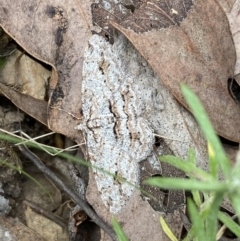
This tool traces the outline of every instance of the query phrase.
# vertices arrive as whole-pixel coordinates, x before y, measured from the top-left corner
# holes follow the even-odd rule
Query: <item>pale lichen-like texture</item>
[[[240,73],[240,40],[240,30],[239,32],[240,26],[240,17],[239,13],[240,7],[240,0],[236,0],[230,13],[227,14],[230,25],[233,38],[236,50],[237,57],[235,67],[234,74],[237,75]],[[239,81],[238,82],[239,84]]]
[[[83,68],[82,99],[82,108],[84,119],[82,123],[78,126],[85,134],[87,149],[90,161],[99,167],[116,175],[120,176],[133,184],[137,184],[139,179],[138,162],[146,158],[151,154],[154,142],[154,136],[146,121],[143,117],[143,104],[140,90],[135,79],[125,73],[122,66],[118,48],[119,42],[112,46],[101,37],[96,35],[89,40],[89,46],[85,53],[85,59]],[[122,183],[115,178],[100,171],[95,169],[94,173],[97,185],[104,203],[109,209],[111,213],[118,213],[127,202],[134,191],[134,187],[126,183]]]
[[[155,75],[151,68],[130,43],[123,35],[116,36],[114,44],[112,45],[105,41],[102,37],[95,35],[90,39],[88,48],[86,49],[83,70],[82,103],[82,108],[84,119],[77,129],[81,129],[85,134],[87,149],[90,161],[101,168],[121,176],[133,184],[138,184],[139,178],[139,169],[138,162],[152,155],[154,140],[154,133],[165,136],[164,140],[175,155],[187,160],[188,152],[190,146],[196,150],[197,165],[206,170],[208,169],[207,158],[206,143],[200,130],[193,118],[183,107],[181,107],[162,83],[160,79]],[[109,208],[110,212],[117,213],[126,205],[135,188],[125,183],[121,183],[112,177],[99,171],[94,170],[97,186],[104,204]]]
[[[126,38],[120,35],[117,39],[115,44],[118,52],[121,63],[124,69],[123,71],[134,78],[134,83],[137,83],[137,85],[140,90],[141,94],[140,98],[142,111],[149,125],[153,130],[155,134],[160,135],[175,155],[186,160],[188,157],[188,151],[190,147],[194,149],[196,153],[196,161],[197,165],[205,170],[208,170],[208,158],[206,141],[198,125],[191,114],[182,107],[171,94],[170,92],[163,83],[153,71],[144,58],[143,58]]]
[[[11,207],[9,205],[9,200],[7,200],[4,196],[0,195],[0,213],[1,215],[5,215],[9,213],[11,209]],[[0,190],[3,195],[4,192],[2,188],[2,183],[0,183]]]

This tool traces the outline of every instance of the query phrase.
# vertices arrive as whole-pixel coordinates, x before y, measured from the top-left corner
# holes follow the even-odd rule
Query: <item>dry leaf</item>
[[[185,211],[185,207],[186,201],[185,194],[184,190],[164,190],[154,187],[146,185],[142,185],[143,181],[154,176],[169,177],[182,178],[186,177],[185,173],[174,167],[169,164],[163,162],[161,165],[162,172],[156,171],[156,162],[150,161],[152,159],[148,157],[148,159],[140,163],[140,176],[141,188],[151,194],[155,199],[147,197],[146,199],[155,211],[162,213],[164,213],[164,217],[167,222],[168,220],[168,225],[176,237],[180,239],[182,233],[183,223],[179,210],[181,209],[182,213],[186,212]],[[173,153],[170,149],[165,143],[164,141],[159,139],[156,146],[155,150],[158,156],[163,155],[173,155]],[[157,159],[157,164],[160,161]]]
[[[46,88],[48,80],[50,76],[50,71],[45,68],[39,63],[25,54],[19,51],[15,51],[15,53],[11,55],[8,59],[6,64],[0,73],[0,82],[20,92],[31,96],[37,99],[44,100],[46,95]]]
[[[239,146],[234,145],[236,146],[225,144],[223,144],[223,147],[228,157],[232,164],[233,165],[237,164],[236,163],[237,154],[239,151]]]
[[[47,125],[47,102],[42,100],[38,100],[30,96],[26,95],[23,94],[10,88],[5,85],[0,83],[0,91],[8,98],[17,106],[25,112],[40,122],[45,125]]]
[[[96,29],[95,32],[96,32],[103,37],[112,44],[114,41],[114,28],[111,26],[110,21],[117,21],[122,20],[131,14],[132,1],[124,0],[120,1],[106,0],[101,0],[97,2],[99,3],[94,3],[91,5],[92,15],[92,22]],[[139,5],[140,1],[133,0],[133,2],[137,5]]]
[[[227,81],[230,76],[233,76],[235,61],[235,50],[231,35],[227,18],[219,4],[213,0],[197,0],[195,1],[187,0],[183,6],[182,1],[153,1],[144,2],[131,16],[119,23],[113,23],[113,26],[120,30],[134,45],[149,63],[175,97],[186,107],[188,107],[181,93],[180,87],[180,83],[185,83],[197,94],[205,107],[217,133],[226,138],[238,142],[240,141],[240,128],[238,128],[238,118],[240,113],[240,109],[234,102],[228,93],[227,86]]]
[[[138,191],[135,192],[128,204],[122,211],[120,214],[116,215],[117,220],[120,222],[121,226],[129,239],[133,241],[138,241],[140,237],[142,240],[146,240],[157,241],[162,240],[162,230],[160,226],[159,221],[160,214],[152,209],[150,205],[147,201],[143,201]],[[103,204],[100,197],[93,175],[91,171],[89,183],[87,191],[87,199],[99,215],[110,224],[111,223],[112,215],[106,208]],[[110,240],[108,236],[103,236],[105,241]]]
[[[19,44],[29,53],[36,58],[50,65],[57,70],[58,76],[58,83],[51,97],[51,106],[55,109],[49,108],[50,114],[49,127],[53,130],[64,134],[75,139],[81,139],[79,134],[74,128],[78,122],[68,114],[70,112],[76,116],[80,116],[81,102],[81,90],[83,51],[87,44],[87,40],[91,34],[86,18],[81,9],[81,4],[77,1],[67,1],[53,0],[46,2],[41,2],[34,0],[28,0],[16,1],[13,0],[9,1],[2,1],[0,8],[0,23],[4,30]]]

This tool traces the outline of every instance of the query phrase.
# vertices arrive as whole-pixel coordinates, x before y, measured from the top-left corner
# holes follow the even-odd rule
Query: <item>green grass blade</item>
[[[114,230],[115,231],[119,241],[129,241],[127,237],[123,231],[120,225],[114,216],[112,219],[112,222]]]
[[[196,166],[195,164],[187,161],[182,160],[182,159],[175,156],[169,155],[165,155],[167,156],[160,156],[159,159],[164,162],[168,163],[181,170],[188,174],[189,176],[193,176],[202,180],[212,180],[212,179],[211,175],[197,167]]]
[[[188,162],[194,164],[196,167],[196,154],[193,148],[190,148],[188,152]]]
[[[194,200],[198,208],[200,208],[200,207],[202,203],[201,197],[199,191],[192,190],[191,192],[193,196],[193,200]],[[194,165],[195,167],[196,165],[196,156],[195,151],[191,148],[190,147],[188,154],[188,162]],[[189,174],[189,176],[191,180],[195,180],[197,176]]]
[[[219,139],[215,133],[215,132],[209,119],[205,110],[196,95],[185,85],[181,85],[182,92],[191,110],[195,117],[205,136],[209,143],[211,143],[213,149],[213,153],[218,161],[222,171],[226,179],[230,177],[230,167],[231,169],[230,163],[224,151]]]
[[[229,188],[229,197],[238,217],[239,223],[240,221],[240,207],[239,203],[240,197],[240,168],[239,157],[239,153],[238,151],[237,157],[237,161],[234,167],[232,168],[231,177]]]
[[[187,204],[187,206],[189,213],[190,218],[193,225],[193,230],[192,228],[193,236],[193,237],[197,238],[198,241],[205,240],[203,241],[207,241],[205,233],[203,220],[201,218],[199,214],[199,212],[197,208],[191,199],[188,199]]]
[[[195,232],[193,227],[193,225],[189,231],[188,230],[187,236],[181,241],[192,241],[195,234]]]
[[[211,207],[215,197],[212,193],[207,193],[205,192],[203,193],[204,197],[204,202],[201,204],[200,209],[200,215],[203,220],[205,220],[209,214]]]
[[[231,217],[228,216],[224,213],[219,211],[218,213],[218,217],[221,222],[229,229],[238,237],[240,237],[240,227],[237,223],[233,221]]]
[[[224,182],[215,181],[207,182],[201,182],[197,180],[186,179],[176,178],[155,177],[154,177],[148,179],[144,181],[144,184],[153,186],[166,189],[173,190],[182,190],[182,189],[191,191],[192,190],[207,191],[211,191],[222,192],[227,190],[228,189],[228,185]]]
[[[234,195],[234,193],[232,194],[230,194],[230,199],[234,209],[235,209],[236,213],[238,215],[238,219],[240,223],[240,203],[239,205],[240,201],[239,203],[240,197],[238,195]]]
[[[201,204],[202,204],[201,197],[199,191],[193,190],[191,192],[193,196],[193,200],[194,200],[198,208],[200,208]]]
[[[178,241],[178,240],[172,232],[171,230],[161,215],[160,219],[160,223],[162,228],[164,232],[169,238],[171,241]]]
[[[217,193],[214,199],[206,219],[206,226],[205,224],[206,230],[206,234],[209,241],[216,240],[216,237],[218,225],[218,211],[220,207],[223,197],[223,193]]]
[[[213,179],[218,179],[218,164],[215,153],[214,152],[212,145],[209,141],[208,143],[208,148],[209,160],[210,172],[212,176],[213,177],[215,178]]]
[[[200,207],[202,203],[199,191],[196,191],[192,190],[191,192],[193,196],[193,200],[194,200],[198,208],[200,208]]]
[[[65,152],[58,153],[53,147],[44,147],[47,151],[53,154],[57,154],[60,157],[70,161],[75,162],[81,165],[98,170],[105,174],[113,177],[120,182],[122,182],[126,183],[131,186],[140,191],[146,196],[150,197],[150,198],[154,197],[152,195],[144,190],[139,186],[132,183],[126,180],[120,176],[98,167],[97,165],[92,165],[91,163],[87,162],[84,160],[74,156]],[[22,139],[4,134],[3,133],[2,135],[0,131],[0,139],[5,140],[12,143],[21,143],[22,141]],[[25,145],[29,147],[34,147],[32,148],[43,150],[39,145],[39,143],[37,144],[29,140],[30,141],[24,143]]]

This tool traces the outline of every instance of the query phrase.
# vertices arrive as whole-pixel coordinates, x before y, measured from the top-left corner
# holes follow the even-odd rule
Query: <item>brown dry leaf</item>
[[[17,50],[8,58],[6,63],[4,67],[0,73],[0,82],[5,85],[24,94],[29,95],[37,99],[44,100],[46,95],[46,88],[48,80],[51,74],[49,70],[45,68],[39,63],[22,52]]]
[[[50,71],[45,68],[39,63],[27,55],[20,51],[16,50],[17,46],[7,34],[0,28],[0,55],[1,57],[5,56],[6,62],[2,67],[0,73],[0,92],[1,92],[15,103],[15,105],[19,107],[29,114],[37,119],[41,122],[47,125],[47,117],[46,113],[47,109],[47,104],[44,100],[46,93],[46,83],[50,73]],[[16,91],[30,95],[30,96],[20,94]],[[45,107],[41,106],[45,103]],[[37,98],[37,99],[33,99],[32,97]],[[34,101],[28,101],[32,99]]]
[[[44,99],[46,95],[46,91],[47,81],[50,75],[50,71],[43,67],[42,65],[25,54],[24,54],[19,51],[15,51],[8,59],[6,64],[0,73],[0,91],[14,103],[14,104],[39,121],[47,126],[47,103]]]
[[[165,240],[161,237],[163,236],[161,227],[159,221],[160,214],[152,209],[149,203],[141,198],[139,191],[135,191],[135,194],[131,198],[127,206],[123,209],[121,213],[116,215],[115,216],[118,221],[129,239],[133,241],[138,241],[141,237],[141,240],[161,241]],[[89,183],[87,190],[87,199],[99,215],[104,220],[110,224],[111,224],[112,215],[103,204],[92,172],[90,172],[90,176]],[[101,239],[108,241],[111,239],[102,232],[103,238]]]
[[[94,3],[91,5],[92,15],[92,22],[96,29],[95,31],[98,33],[112,44],[114,41],[114,28],[111,26],[110,21],[120,21],[127,17],[131,14],[132,1],[126,0],[119,1],[107,0],[101,0],[97,2],[99,3]],[[133,0],[134,4],[139,5],[140,1],[137,0]]]
[[[185,107],[188,107],[181,93],[180,83],[185,83],[197,94],[205,107],[217,133],[226,138],[238,142],[240,141],[240,130],[238,123],[240,109],[234,102],[230,96],[227,89],[227,81],[229,77],[233,75],[235,60],[235,50],[231,35],[227,18],[218,2],[211,0],[197,0],[195,1],[187,0],[183,6],[182,1],[145,1],[131,16],[119,23],[114,22],[112,25],[122,32],[127,37],[150,64],[154,70],[160,77],[171,92]]]
[[[0,91],[8,98],[17,106],[25,112],[29,114],[31,116],[36,119],[40,122],[45,125],[47,125],[47,102],[42,100],[38,100],[30,96],[26,95],[23,94],[10,88],[5,85],[0,83]]]
[[[87,21],[85,20],[88,13],[84,13],[80,7],[82,5],[78,1],[58,0],[45,1],[29,0],[16,1],[12,0],[10,1],[1,1],[0,12],[0,23],[4,30],[20,45],[29,53],[36,58],[52,66],[58,72],[58,83],[51,97],[49,112],[49,126],[53,131],[60,132],[75,139],[79,139],[79,133],[74,130],[77,121],[72,118],[68,113],[78,116],[81,108],[81,90],[83,51],[87,44],[87,40],[91,34]]]
[[[142,182],[151,177],[156,176],[168,177],[183,178],[186,176],[183,172],[168,164],[163,162],[161,165],[162,172],[159,172],[156,168],[156,161],[153,166],[153,161],[150,157],[148,159],[140,163],[140,168],[141,188],[151,194],[155,198],[146,197],[142,196],[144,200],[145,198],[154,210],[164,214],[164,218],[170,228],[176,237],[180,239],[182,233],[183,223],[179,210],[181,209],[183,214],[185,211],[185,206],[186,202],[185,193],[183,190],[177,191],[169,190],[169,191],[146,185],[143,185]],[[160,146],[155,151],[161,153],[160,155],[164,155],[173,154],[169,147],[163,142],[165,141],[160,141],[159,144]]]
[[[226,153],[232,164],[233,165],[235,165],[237,156],[237,154],[239,151],[239,146],[235,146],[226,144],[223,144],[223,147]]]

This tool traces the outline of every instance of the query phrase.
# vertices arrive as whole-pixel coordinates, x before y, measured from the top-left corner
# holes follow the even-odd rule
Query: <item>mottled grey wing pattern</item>
[[[96,165],[102,169],[120,176],[132,184],[138,184],[139,178],[139,173],[138,162],[144,159],[151,154],[154,142],[154,135],[143,116],[141,108],[143,104],[141,100],[141,92],[134,80],[129,76],[124,71],[116,45],[112,46],[101,37],[96,35],[89,40],[89,47],[85,53],[85,59],[83,68],[82,101],[82,107],[84,119],[82,124],[77,127],[85,132],[85,135],[89,158],[92,164]],[[119,212],[129,199],[135,188],[126,183],[122,183],[113,177],[95,169],[94,174],[97,185],[104,203],[110,210],[110,212],[115,213]]]

